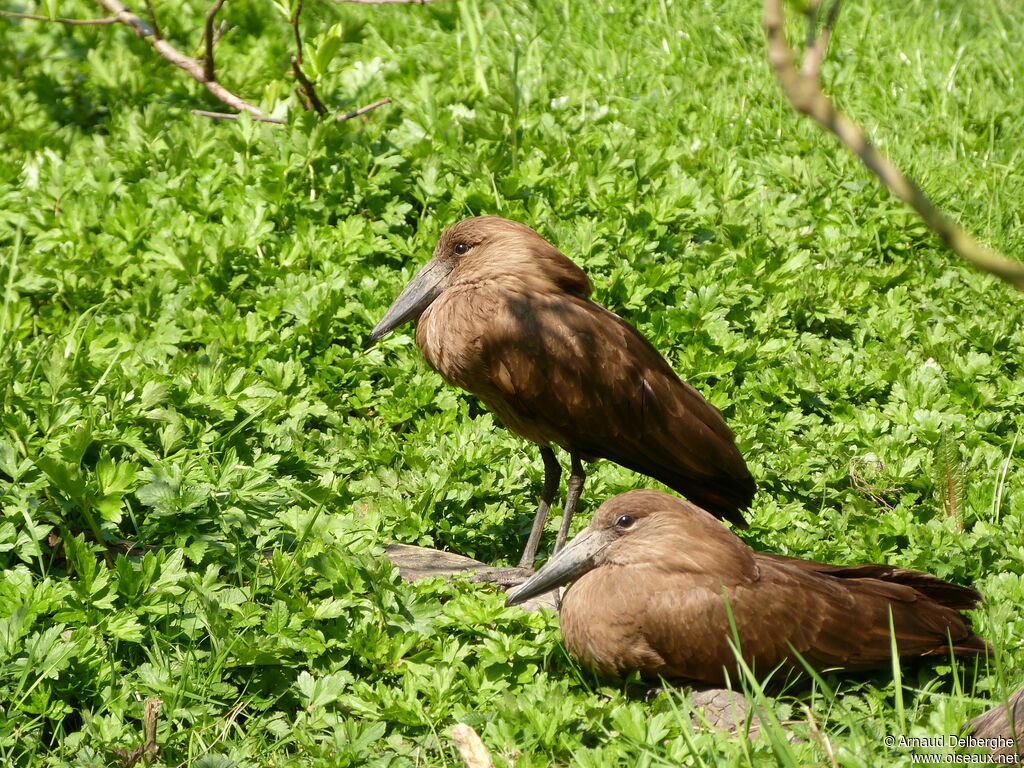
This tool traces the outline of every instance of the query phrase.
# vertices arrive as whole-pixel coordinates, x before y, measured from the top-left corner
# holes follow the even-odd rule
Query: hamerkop
[[[890,610],[898,654],[902,657],[959,655],[983,655],[990,649],[959,611],[975,607],[982,597],[975,590],[954,585],[927,573],[881,565],[838,566],[753,551],[709,514],[681,499],[659,491],[641,490],[621,494],[606,501],[586,528],[527,581],[509,594],[505,604],[514,604],[573,580],[563,597],[560,614],[561,632],[571,655],[604,675],[619,676],[636,669],[646,676],[695,680],[716,684],[738,679],[727,605],[732,612],[743,658],[762,677],[781,664],[802,670],[793,649],[814,669],[845,668],[859,671],[891,664]]]
[[[558,445],[570,453],[571,467],[564,513],[555,549],[562,547],[585,477],[582,461],[604,458],[659,480],[716,515],[745,527],[741,511],[749,506],[756,486],[719,411],[677,375],[651,344],[624,320],[589,299],[593,287],[584,272],[538,233],[522,224],[493,215],[463,220],[444,231],[429,262],[411,280],[369,335],[372,342],[411,319],[419,318],[415,339],[428,363],[450,383],[477,395],[511,431],[538,444],[546,471],[541,498],[520,567],[532,567],[550,505],[558,488],[561,470],[551,446]]]

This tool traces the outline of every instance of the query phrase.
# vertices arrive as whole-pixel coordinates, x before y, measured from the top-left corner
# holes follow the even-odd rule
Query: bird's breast
[[[506,285],[497,280],[455,286],[445,291],[424,312],[417,327],[416,341],[429,365],[451,384],[478,396],[510,430],[539,444],[566,444],[558,426],[538,417],[532,404],[548,384],[548,372],[544,364],[546,347],[557,343],[557,332],[542,320],[550,312],[549,301],[514,284]]]
[[[430,305],[420,318],[416,333],[416,341],[428,363],[450,383],[480,396],[491,374],[491,364],[502,348],[516,344],[514,330],[507,321],[499,321],[508,300],[499,286],[485,282],[456,286],[445,291]]]

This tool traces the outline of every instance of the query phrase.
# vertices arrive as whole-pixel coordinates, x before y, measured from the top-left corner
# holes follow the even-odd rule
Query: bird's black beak
[[[445,287],[446,280],[453,267],[451,263],[437,259],[431,259],[410,281],[371,332],[368,338],[370,343],[375,342],[392,330],[411,320],[416,319],[437,297]]]
[[[526,581],[516,588],[508,592],[505,602],[506,606],[515,605],[576,579],[595,567],[598,556],[607,548],[611,541],[607,533],[587,528],[567,544],[565,548],[555,555],[538,571]]]

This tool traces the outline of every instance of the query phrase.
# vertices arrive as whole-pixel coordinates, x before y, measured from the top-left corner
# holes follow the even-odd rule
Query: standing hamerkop
[[[663,482],[716,516],[745,527],[741,512],[750,505],[756,486],[721,414],[676,373],[652,345],[626,321],[589,299],[593,287],[584,272],[543,237],[525,225],[496,216],[485,216],[460,221],[443,232],[430,261],[415,275],[369,335],[372,342],[406,322],[418,318],[415,339],[427,362],[450,383],[477,395],[511,431],[539,445],[545,468],[544,484],[534,522],[519,568],[532,568],[547,515],[559,485],[561,470],[551,446],[560,446],[570,454],[571,469],[563,518],[554,550],[563,545],[586,476],[581,462],[604,458]]]

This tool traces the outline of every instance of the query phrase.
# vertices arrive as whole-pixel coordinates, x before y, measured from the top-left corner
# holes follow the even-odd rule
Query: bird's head
[[[749,549],[715,518],[704,510],[676,496],[658,490],[637,490],[619,494],[603,503],[587,527],[529,579],[507,595],[506,605],[514,605],[579,578],[590,571],[603,566],[648,566],[674,572],[719,572],[730,576],[725,580],[753,578],[755,566]]]
[[[556,289],[587,297],[591,290],[590,280],[577,266],[534,230],[520,223],[496,216],[483,216],[465,219],[447,228],[442,234],[435,248],[431,259],[412,279],[370,333],[369,341],[376,341],[392,330],[420,316],[434,300],[450,286],[513,275],[527,283],[542,286],[546,283]]]

